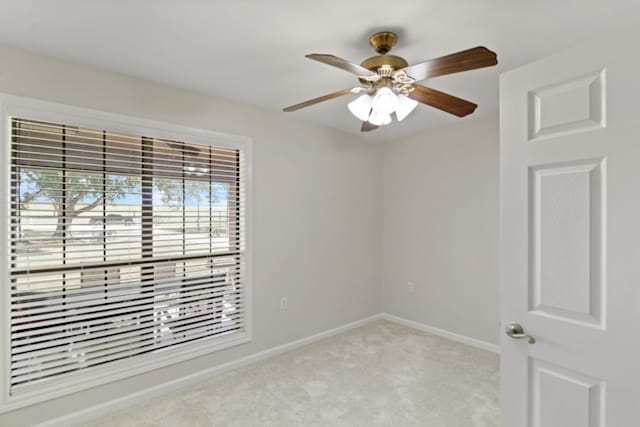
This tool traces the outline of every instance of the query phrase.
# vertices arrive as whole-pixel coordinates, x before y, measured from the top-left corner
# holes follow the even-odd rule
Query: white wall
[[[16,427],[40,422],[161,383],[228,361],[381,312],[380,291],[381,261],[380,228],[381,148],[344,133],[297,121],[294,117],[228,102],[168,87],[0,46],[0,92],[37,98],[61,103],[253,137],[254,175],[254,278],[254,339],[251,343],[143,375],[0,415],[0,425]],[[280,296],[288,296],[289,310],[279,311]]]
[[[465,120],[455,126],[438,129],[398,141],[389,142],[384,145],[383,160],[384,212],[383,239],[383,310],[387,313],[494,344],[498,344],[499,300],[498,256],[499,210],[499,135],[497,115],[470,120]],[[410,280],[415,283],[415,293],[409,293],[407,284]]]

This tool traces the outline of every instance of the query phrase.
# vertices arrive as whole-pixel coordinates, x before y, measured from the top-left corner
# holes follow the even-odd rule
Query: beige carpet
[[[460,344],[386,321],[376,322],[277,357],[208,380],[199,384],[95,421],[90,426],[328,426],[368,426],[491,427],[499,425],[498,384],[499,360],[497,355]]]

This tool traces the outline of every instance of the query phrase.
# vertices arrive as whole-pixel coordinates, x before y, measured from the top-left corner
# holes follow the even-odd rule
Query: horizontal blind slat
[[[147,325],[144,327],[129,333],[109,335],[105,338],[100,340],[92,339],[76,340],[72,342],[62,342],[54,347],[45,347],[23,353],[17,353],[12,356],[12,360],[16,362],[23,361],[32,361],[37,360],[37,363],[42,363],[59,358],[66,358],[65,353],[70,351],[79,352],[99,350],[117,346],[130,342],[132,337],[152,335],[158,335],[163,328],[174,334],[189,329],[189,325],[197,323],[212,325],[222,318],[227,317],[242,316],[242,311],[239,305],[239,309],[234,312],[223,313],[219,311],[213,312],[208,315],[199,315],[181,318],[175,322],[167,322],[167,325],[163,324]]]
[[[156,319],[159,313],[150,311],[118,319],[113,319],[108,324],[104,320],[95,326],[86,325],[65,329],[64,332],[39,336],[33,339],[29,336],[25,338],[12,340],[14,348],[12,354],[17,355],[32,351],[58,347],[73,342],[91,340],[134,331],[142,330],[157,326]],[[201,316],[210,317],[213,312],[202,312],[191,307],[179,314],[179,321],[171,322],[177,326],[182,320]],[[238,293],[216,303],[226,302],[232,304],[233,311],[242,312],[242,295]],[[90,337],[86,334],[90,331]],[[14,361],[20,360],[17,357]]]
[[[228,327],[224,326],[214,327],[207,331],[198,330],[191,333],[181,341],[173,343],[161,343],[157,345],[153,344],[154,339],[150,338],[144,339],[133,345],[123,348],[119,351],[92,363],[81,363],[86,366],[70,366],[73,362],[64,367],[58,368],[51,371],[38,371],[33,373],[12,377],[12,383],[18,383],[28,381],[69,371],[70,369],[86,368],[95,365],[122,359],[124,357],[130,357],[136,354],[148,352],[154,350],[158,350],[206,336],[217,335],[222,333],[240,329],[242,327],[236,323]]]
[[[107,305],[97,305],[93,307],[85,309],[73,309],[66,311],[52,313],[38,314],[32,316],[13,318],[12,320],[15,330],[22,330],[53,325],[63,325],[77,321],[90,320],[96,318],[106,318],[112,315],[137,311],[153,309],[161,305],[165,305],[177,301],[187,303],[200,300],[203,294],[206,300],[213,300],[217,297],[211,293],[203,293],[202,295],[184,296],[176,295],[174,292],[173,296],[160,299],[162,295],[146,298],[140,298],[128,304],[114,304],[112,308]]]
[[[115,280],[89,285],[80,285],[76,288],[54,291],[46,290],[46,301],[42,294],[43,288],[39,285],[37,294],[33,294],[25,296],[11,296],[15,304],[20,304],[21,310],[46,305],[56,305],[63,302],[68,303],[93,300],[98,296],[109,299],[109,295],[115,295],[122,297],[139,294],[143,288],[148,289],[153,283],[153,290],[157,293],[163,293],[169,290],[176,289],[184,285],[179,285],[168,279],[160,279],[152,282],[152,280],[119,282]],[[228,286],[228,284],[219,285],[217,281],[211,281],[209,277],[191,278],[189,282],[189,289],[200,289],[195,286],[204,285],[199,288],[216,288],[220,286]],[[239,266],[237,268],[225,273],[209,273],[210,276],[226,274],[227,280],[240,281]],[[61,285],[55,285],[55,289],[59,289]]]
[[[190,288],[188,284],[178,285],[162,290],[155,290],[150,287],[140,287],[138,294],[131,294],[113,297],[108,296],[109,291],[103,292],[103,296],[95,296],[90,299],[86,299],[73,303],[69,303],[62,299],[62,304],[51,304],[43,307],[39,307],[11,312],[12,319],[19,319],[27,323],[32,322],[36,322],[40,319],[51,319],[57,317],[67,317],[69,313],[75,314],[83,314],[89,312],[94,312],[94,306],[99,305],[102,307],[100,313],[113,309],[130,306],[139,306],[139,303],[151,299],[157,300],[160,296],[176,295],[163,301],[172,301],[179,298],[183,300],[204,295],[212,295],[224,292],[235,286],[231,286],[223,290],[213,289],[213,281],[211,286],[203,286],[195,288]],[[202,281],[199,283],[206,283]]]
[[[17,340],[23,341],[35,335],[40,336],[58,333],[71,330],[78,330],[87,327],[92,328],[110,322],[127,322],[133,316],[140,316],[146,313],[158,314],[149,307],[154,308],[161,305],[159,304],[149,304],[146,311],[140,311],[136,306],[129,310],[120,310],[117,312],[112,312],[107,316],[102,315],[93,317],[73,318],[63,319],[57,322],[50,322],[44,326],[41,321],[35,326],[32,324],[26,324],[21,327],[12,327],[11,338]],[[176,308],[180,309],[185,305],[177,305]],[[242,293],[241,289],[234,292]],[[207,299],[205,301],[215,302]]]

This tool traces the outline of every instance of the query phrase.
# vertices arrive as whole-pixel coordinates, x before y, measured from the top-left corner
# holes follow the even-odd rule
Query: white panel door
[[[504,328],[514,321],[522,326],[525,334],[535,337],[535,343],[502,334],[501,401],[504,427],[640,427],[640,61],[637,46],[640,32],[595,41],[501,75],[501,321]]]

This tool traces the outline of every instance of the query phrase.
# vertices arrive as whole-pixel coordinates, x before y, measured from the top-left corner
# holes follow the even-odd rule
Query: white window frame
[[[233,135],[150,120],[10,95],[0,93],[0,195],[4,208],[0,210],[0,259],[0,279],[3,287],[0,293],[0,340],[2,347],[0,354],[0,372],[2,376],[0,403],[0,413],[6,412],[164,367],[252,341],[252,197],[252,138]],[[153,353],[142,354],[131,359],[114,362],[106,366],[101,366],[64,378],[52,380],[50,385],[44,385],[36,392],[14,396],[10,396],[10,323],[9,272],[10,230],[9,226],[11,141],[11,117],[37,120],[158,138],[241,150],[244,166],[246,183],[244,189],[245,206],[244,219],[243,281],[244,297],[246,304],[244,331],[228,336],[181,344]]]

